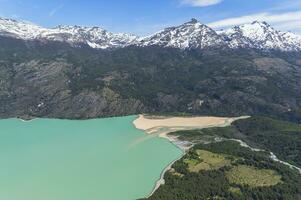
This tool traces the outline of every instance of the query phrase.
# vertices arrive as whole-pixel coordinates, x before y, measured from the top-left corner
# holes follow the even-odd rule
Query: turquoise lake
[[[170,163],[182,155],[182,151],[165,139],[150,136],[135,128],[132,123],[136,116],[74,121],[53,119],[36,119],[29,122],[24,122],[18,119],[0,120],[0,200],[132,200],[145,197],[150,193],[164,168]]]

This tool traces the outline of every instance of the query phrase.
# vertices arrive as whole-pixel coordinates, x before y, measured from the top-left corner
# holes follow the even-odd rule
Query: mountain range
[[[129,34],[116,34],[97,27],[64,26],[48,29],[27,22],[0,18],[0,118],[20,117],[26,119],[36,117],[79,119],[147,113],[182,114],[228,116],[255,115],[266,116],[301,122],[301,40],[299,35],[289,32],[277,31],[265,22],[255,22],[220,31],[216,31],[194,19],[176,27],[170,27],[146,37],[140,37]]]
[[[93,48],[101,49],[116,48],[123,48],[127,46],[157,46],[184,49],[228,48],[235,49],[244,48],[248,48],[264,50],[301,51],[301,36],[290,32],[284,32],[276,30],[267,23],[255,21],[252,23],[234,27],[227,30],[216,31],[195,19],[178,26],[168,28],[146,37],[139,37],[131,34],[121,33],[113,33],[98,27],[64,26],[59,26],[47,29],[28,22],[9,19],[0,18],[0,35],[13,37],[26,40],[55,41],[67,42],[73,46],[87,45]]]

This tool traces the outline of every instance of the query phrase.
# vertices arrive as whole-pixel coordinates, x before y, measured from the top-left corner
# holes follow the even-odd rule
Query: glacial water
[[[134,127],[132,123],[136,116],[75,121],[52,119],[36,119],[29,122],[24,122],[18,119],[0,120],[0,200],[132,200],[145,197],[150,193],[164,168],[171,162],[181,156],[183,152],[163,138],[151,137]]]

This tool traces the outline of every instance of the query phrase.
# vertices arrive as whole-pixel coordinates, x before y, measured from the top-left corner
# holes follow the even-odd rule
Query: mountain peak
[[[190,23],[194,23],[194,24],[199,22],[197,19],[193,18],[188,22]]]
[[[77,25],[63,25],[61,24],[57,26],[52,29],[64,29],[79,28],[85,28]]]
[[[250,24],[254,25],[257,24],[267,26],[271,26],[265,21],[256,21],[258,20],[254,21]]]
[[[21,20],[10,19],[4,18],[0,18],[0,34],[3,35],[17,38],[22,39],[32,39],[36,37],[43,29],[43,28],[36,25],[30,22],[25,21]]]
[[[154,45],[159,46],[176,48],[185,49],[202,49],[207,48],[224,46],[226,42],[222,40],[222,37],[217,34],[214,30],[207,26],[201,23],[195,19],[192,20],[181,25],[167,28],[161,31],[150,36],[146,37],[141,40],[142,46],[150,46]]]
[[[230,31],[235,29],[236,30],[247,29],[251,30],[252,28],[252,30],[265,29],[273,29],[267,22],[263,21],[252,21],[254,22],[238,25],[237,25],[232,28],[225,30],[223,31]]]
[[[221,31],[221,35],[223,35],[229,43],[229,46],[233,48],[251,48],[264,50],[268,50],[275,49],[273,50],[292,51],[297,51],[301,50],[301,43],[297,36],[295,36],[288,34],[284,34],[281,32],[276,30],[272,27],[266,22],[255,21],[249,24],[245,24],[223,31]]]
[[[53,28],[52,29],[52,30],[56,29],[65,30],[81,30],[85,31],[92,30],[103,31],[105,30],[99,27],[93,26],[95,27],[90,27],[75,25],[59,25]]]

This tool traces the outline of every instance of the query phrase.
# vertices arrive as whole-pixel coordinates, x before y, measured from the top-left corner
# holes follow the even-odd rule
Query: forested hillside
[[[198,145],[191,149],[188,154],[174,164],[172,170],[165,175],[165,184],[160,187],[149,199],[154,200],[180,200],[185,199],[189,200],[198,199],[217,199],[234,200],[269,199],[278,200],[283,199],[288,200],[301,199],[301,175],[276,162],[272,162],[267,156],[262,153],[257,153],[241,146],[236,142],[222,142],[204,145]]]
[[[301,166],[300,158],[301,152],[301,129],[299,124],[292,123],[261,117],[253,117],[248,119],[239,120],[229,127],[187,131],[180,131],[172,134],[179,136],[179,139],[189,141],[195,143],[195,146],[180,160],[176,162],[168,172],[164,176],[165,182],[149,199],[157,200],[182,199],[192,200],[193,199],[231,199],[236,200],[255,199],[292,200],[301,198],[301,176],[299,171],[271,159],[270,150],[281,160],[288,162],[299,167]],[[250,144],[250,146],[262,149],[264,151],[253,151],[249,148],[240,146],[239,142],[230,139],[239,139]],[[220,138],[220,141],[216,141],[215,138]]]
[[[89,118],[107,116],[135,114],[143,112],[152,113],[186,113],[202,115],[232,116],[247,115],[259,115],[270,116],[299,122],[301,118],[301,57],[301,53],[271,52],[265,52],[249,49],[234,50],[228,49],[184,50],[172,48],[164,48],[156,46],[146,47],[130,47],[108,50],[100,50],[87,47],[75,48],[65,43],[45,41],[27,41],[9,38],[0,37],[0,101],[1,105],[0,114],[2,118],[19,116],[23,118],[40,117],[75,118]]]

